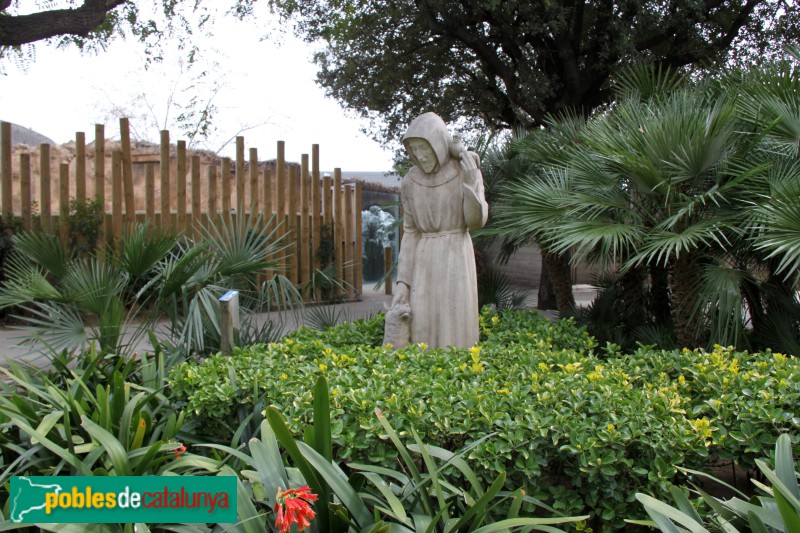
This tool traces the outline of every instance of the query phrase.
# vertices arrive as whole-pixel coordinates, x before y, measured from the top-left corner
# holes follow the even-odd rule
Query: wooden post
[[[242,214],[242,221],[245,220],[244,216],[246,204],[245,195],[245,185],[246,181],[245,172],[245,148],[244,137],[240,136],[236,136],[236,177],[236,200],[237,212]]]
[[[226,220],[230,217],[231,211],[231,162],[230,158],[223,158],[221,167],[222,191],[222,213]]]
[[[281,223],[281,228],[280,233],[283,238],[283,241],[285,245],[284,250],[282,253],[281,269],[283,275],[287,277],[291,281],[295,280],[291,276],[291,247],[290,245],[292,237],[288,230],[289,226],[289,215],[285,212],[280,219]]]
[[[225,293],[219,300],[220,308],[220,318],[221,352],[225,355],[231,356],[233,347],[239,345],[239,336],[240,328],[238,291],[230,290]]]
[[[59,221],[60,237],[64,245],[68,244],[69,236],[69,227],[68,223],[69,207],[69,164],[61,162],[59,176]]]
[[[115,149],[112,153],[112,215],[111,219],[112,231],[112,238],[117,244],[122,236],[122,227],[123,223],[122,212],[123,152]]]
[[[332,180],[331,176],[327,175],[323,178],[322,192],[323,210],[323,224],[327,226],[331,225],[333,216],[332,203]],[[328,231],[330,231],[330,227],[329,227]]]
[[[86,200],[86,141],[84,132],[76,132],[75,143],[75,180],[76,184],[75,193],[76,202],[83,204]]]
[[[277,141],[276,172],[276,200],[275,207],[276,217],[275,221],[279,228],[278,236],[282,239],[282,241],[286,246],[285,236],[288,231],[288,220],[286,204],[287,181],[285,159],[285,141]],[[288,277],[289,273],[288,262],[288,255],[289,251],[288,247],[284,247],[284,250],[280,252],[281,274]]]
[[[145,167],[145,207],[146,219],[150,225],[154,224],[155,216],[155,192],[154,188],[155,184],[155,169],[153,163],[147,163]]]
[[[289,207],[287,211],[288,219],[288,225],[287,232],[289,235],[289,261],[288,261],[290,277],[288,278],[297,285],[300,281],[298,274],[298,247],[299,228],[297,228],[297,187],[299,179],[297,168],[293,166],[289,168]]]
[[[135,223],[135,206],[131,149],[131,145],[129,120],[126,116],[120,119],[120,135],[122,155],[122,175],[124,191],[126,220],[127,223],[131,224]]]
[[[277,239],[278,235],[276,229],[278,222],[277,216],[273,215],[273,199],[272,188],[274,180],[274,170],[270,170],[265,167],[264,174],[264,204],[263,206],[266,218],[265,223],[268,224],[268,231],[271,232],[272,240]],[[274,272],[271,268],[264,273],[267,280],[272,279]]]
[[[301,183],[302,187],[301,200],[301,216],[302,226],[298,228],[298,257],[300,261],[300,283],[307,283],[311,278],[313,272],[312,259],[313,242],[310,240],[313,221],[313,212],[311,209],[310,200],[311,192],[310,185],[309,154],[302,154],[301,159]]]
[[[276,170],[277,176],[277,196],[276,211],[278,214],[278,220],[282,220],[283,215],[287,213],[286,202],[286,189],[287,191],[285,156],[285,141],[277,141],[277,148]]]
[[[23,230],[30,231],[32,224],[32,215],[31,174],[31,157],[30,153],[22,153],[20,156],[20,191],[21,213]]]
[[[192,232],[187,227],[187,234],[192,234],[199,238],[199,228],[201,224],[201,161],[199,155],[193,155],[191,159],[191,176],[192,198],[192,218],[191,222]]]
[[[95,124],[95,131],[94,158],[94,188],[95,198],[100,207],[105,219],[106,206],[105,205],[105,151],[104,124]]]
[[[208,226],[212,225],[216,219],[218,210],[217,199],[217,167],[213,164],[208,167],[207,173],[208,189],[208,211],[207,220]]]
[[[337,266],[337,279],[344,281],[344,273],[343,269],[344,263],[344,227],[342,223],[343,216],[342,187],[342,174],[340,168],[335,168],[334,172],[332,196],[333,224],[334,255]]]
[[[2,194],[2,215],[5,223],[11,223],[13,218],[12,189],[12,153],[11,124],[8,122],[0,122],[0,182],[1,180],[0,191]]]
[[[321,239],[322,204],[321,185],[321,181],[319,165],[319,144],[312,144],[311,184],[311,271],[321,268],[316,252],[320,245]]]
[[[250,194],[250,209],[251,217],[257,217],[260,211],[259,192],[259,176],[257,148],[249,148],[249,164]],[[269,217],[267,214],[265,220]]]
[[[186,143],[184,139],[177,142],[177,162],[176,166],[177,174],[176,194],[177,208],[177,226],[179,231],[188,233],[187,228],[186,197],[187,196],[186,185],[187,163],[186,156]]]
[[[385,295],[392,295],[393,276],[390,274],[393,266],[393,252],[391,246],[386,246],[388,247],[384,247],[384,264],[385,286]]]
[[[348,285],[347,291],[350,298],[354,297],[354,277],[353,275],[355,262],[353,257],[354,251],[354,219],[353,202],[355,194],[353,189],[350,185],[346,185],[344,192],[344,215],[343,219],[345,247],[344,266],[344,280]]]
[[[161,211],[160,216],[160,226],[164,229],[171,227],[171,221],[170,182],[170,158],[169,131],[162,129],[161,134],[160,156],[161,198],[160,206]]]
[[[265,169],[264,174],[264,192],[263,207],[268,220],[272,215],[274,210],[273,199],[273,194],[272,190],[274,181],[275,174],[274,170]]]
[[[128,163],[126,163],[126,157],[124,149],[122,152],[121,168],[123,181],[123,190],[125,205],[125,216],[123,226],[133,226],[136,222],[135,198],[134,193],[132,166],[132,164],[129,152],[128,159]],[[126,171],[126,166],[129,170]]]
[[[50,153],[50,145],[43,142],[40,146],[40,210],[41,226],[43,231],[48,232],[52,231],[51,196],[51,176]]]
[[[362,276],[363,260],[362,220],[362,183],[357,180],[354,190],[354,209],[355,213],[354,232],[354,259],[355,263],[354,288],[357,297],[362,294],[363,274]]]

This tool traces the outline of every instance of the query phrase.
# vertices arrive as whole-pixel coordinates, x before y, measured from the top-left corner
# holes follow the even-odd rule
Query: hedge
[[[378,406],[401,432],[414,427],[426,442],[454,450],[489,433],[493,436],[470,452],[470,457],[488,479],[506,470],[508,488],[520,487],[568,514],[593,513],[595,526],[605,530],[623,527],[625,518],[640,518],[643,513],[634,496],[637,491],[663,496],[678,475],[677,466],[701,469],[713,460],[734,460],[748,470],[756,458],[768,455],[780,433],[800,428],[796,410],[800,393],[800,365],[796,359],[773,353],[748,354],[717,346],[711,353],[701,350],[665,351],[643,348],[626,356],[612,345],[599,350],[594,339],[570,320],[551,322],[534,312],[481,312],[481,343],[469,349],[428,349],[422,344],[391,352],[381,347],[383,316],[318,332],[302,329],[281,342],[238,349],[232,357],[213,356],[200,363],[187,362],[174,369],[170,377],[171,396],[206,426],[209,438],[225,440],[235,428],[227,427],[239,408],[252,409],[260,401],[277,406],[297,428],[311,419],[311,388],[318,374],[325,374],[330,385],[334,420],[333,435],[340,459],[395,464],[394,450],[373,413]]]

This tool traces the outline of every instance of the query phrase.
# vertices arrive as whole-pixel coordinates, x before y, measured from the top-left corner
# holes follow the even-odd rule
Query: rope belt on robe
[[[426,238],[433,238],[445,236],[449,235],[467,233],[467,228],[461,229],[445,231],[437,232],[431,232],[427,233],[421,232],[419,236]]]

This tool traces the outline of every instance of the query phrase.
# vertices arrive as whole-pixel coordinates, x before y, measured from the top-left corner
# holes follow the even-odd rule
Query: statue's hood
[[[449,158],[449,151],[451,142],[451,137],[447,129],[445,122],[436,114],[432,112],[428,112],[419,116],[413,120],[403,138],[404,145],[406,145],[406,141],[413,138],[423,139],[429,143],[435,153],[438,163],[438,169],[442,169]]]

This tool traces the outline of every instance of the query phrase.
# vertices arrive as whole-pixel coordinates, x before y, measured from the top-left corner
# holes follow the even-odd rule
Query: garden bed
[[[396,352],[381,348],[382,316],[322,331],[299,330],[280,342],[241,349],[229,358],[214,356],[200,363],[185,363],[174,369],[169,380],[173,399],[183,403],[206,439],[228,442],[238,427],[241,415],[274,404],[297,430],[312,417],[311,389],[317,375],[325,375],[331,387],[333,434],[339,460],[395,464],[395,452],[372,412],[378,407],[402,434],[414,428],[425,442],[453,450],[491,433],[492,437],[470,451],[469,457],[488,480],[505,470],[509,489],[521,488],[567,514],[591,513],[602,530],[624,526],[623,519],[643,516],[634,493],[666,494],[671,483],[681,480],[677,466],[703,470],[714,458],[734,462],[747,472],[753,468],[755,459],[769,454],[779,433],[800,428],[796,410],[800,397],[800,366],[796,359],[770,353],[748,354],[730,349],[665,351],[642,348],[627,356],[612,346],[598,349],[593,338],[569,320],[553,322],[528,312],[507,312],[495,315],[485,311],[481,316],[481,344],[468,350],[431,350],[417,344]]]

